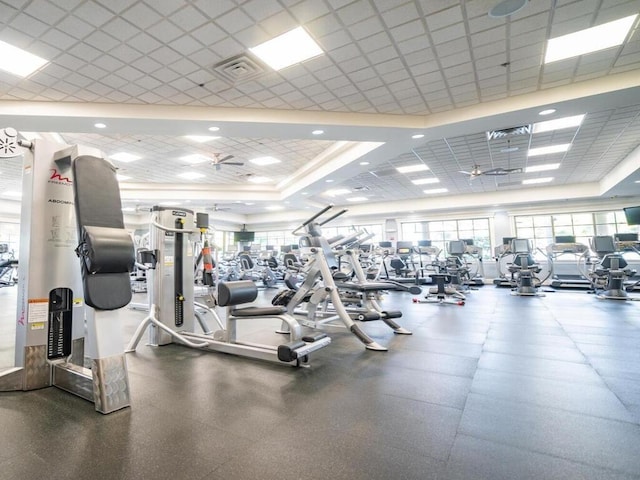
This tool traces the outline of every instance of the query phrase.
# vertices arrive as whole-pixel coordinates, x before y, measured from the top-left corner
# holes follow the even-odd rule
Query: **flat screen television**
[[[503,237],[502,241],[503,243],[503,245],[511,245],[512,240],[516,239],[514,238],[516,237]]]
[[[526,239],[519,239],[515,238],[517,239],[513,239],[513,249],[514,253],[528,253],[529,251],[529,241]]]
[[[465,238],[467,239],[460,239],[468,246],[473,246],[474,244],[474,239],[470,238]]]
[[[623,209],[626,219],[628,225],[640,225],[640,205],[635,207],[627,207]]]
[[[392,246],[392,242],[388,241],[380,241],[379,244],[380,247],[383,248],[391,248]]]
[[[242,242],[245,243],[249,243],[254,241],[255,239],[255,232],[244,231],[240,231],[238,232],[234,232],[234,243]]]
[[[594,236],[593,239],[593,246],[594,250],[598,253],[608,253],[615,252],[615,247],[613,237],[609,236]]]
[[[464,241],[462,240],[453,240],[449,242],[449,254],[454,255],[460,255],[465,253],[465,248],[466,246]]]
[[[637,242],[638,240],[638,234],[636,233],[618,233],[614,235],[615,240],[621,242]]]
[[[413,246],[413,243],[410,241],[397,241],[396,246],[396,252],[400,255],[407,255],[411,254]]]
[[[432,245],[432,244],[431,240],[418,240],[417,243],[419,247],[431,247]]]
[[[555,243],[576,243],[576,237],[572,235],[558,235],[560,236],[555,236]]]

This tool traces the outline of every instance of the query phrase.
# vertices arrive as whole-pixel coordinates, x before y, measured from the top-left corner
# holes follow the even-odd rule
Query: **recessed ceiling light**
[[[345,199],[350,202],[356,202],[365,201],[369,198],[367,197],[361,196],[359,197],[352,197]]]
[[[204,143],[220,138],[219,136],[212,136],[192,135],[186,135],[185,138],[198,143]]]
[[[320,135],[324,134],[324,130],[319,129],[317,130],[312,131],[312,134],[315,135]]]
[[[254,183],[258,184],[261,183],[267,183],[272,181],[270,178],[261,176],[252,176],[248,178],[248,181]]]
[[[220,130],[220,127],[214,126],[212,126],[207,129],[212,132],[216,132]]]
[[[0,62],[0,69],[21,77],[27,77],[48,63],[49,61],[10,44],[0,41],[0,58],[2,58],[2,62]]]
[[[117,173],[116,177],[118,181],[123,181],[130,180],[132,177],[124,175],[118,174]]]
[[[556,112],[556,109],[546,109],[544,110],[539,112],[538,115],[544,116],[552,114]]]
[[[263,156],[265,157],[260,157],[249,160],[252,163],[257,165],[264,166],[278,163],[282,162],[280,160],[274,157],[270,156]]]
[[[95,128],[102,129],[106,128],[106,124],[102,123],[95,123],[94,126]]]
[[[324,181],[327,183],[331,183],[335,181],[332,179],[328,179]]]
[[[544,164],[529,166],[525,168],[525,173],[529,173],[536,172],[552,170],[558,169],[560,167],[560,163],[554,163],[552,164]]]
[[[322,54],[323,52],[319,46],[301,26],[250,49],[249,50],[269,66],[275,70],[279,70]]]
[[[427,165],[423,164],[416,164],[412,165],[409,165],[395,168],[400,173],[408,173],[422,171],[428,170],[429,168]]]
[[[365,166],[370,164],[370,162],[364,161],[363,161],[359,163],[361,166]]]
[[[529,156],[534,156],[543,155],[562,152],[568,151],[571,145],[572,144],[561,144],[557,145],[553,145],[549,146],[530,149],[527,154]]]
[[[640,183],[640,180],[637,180],[633,183]]]
[[[185,179],[189,180],[193,180],[206,177],[205,176],[205,175],[201,173],[197,172],[185,172],[178,174],[175,176]]]
[[[277,205],[273,205],[271,206],[266,206],[265,209],[268,210],[273,211],[284,210],[285,207],[283,206]]]
[[[636,14],[600,25],[548,40],[544,64],[598,51],[617,46],[622,44],[627,36],[637,17]]]
[[[164,202],[159,202],[159,205],[162,206],[177,206],[181,205],[181,203],[177,201],[162,201]]]
[[[541,177],[543,178],[527,179],[522,181],[522,185],[537,184],[546,183],[550,182],[554,180],[554,177]]]
[[[421,185],[439,183],[439,179],[434,177],[430,177],[432,178],[424,178],[413,180],[411,182],[415,185]]]
[[[337,189],[329,190],[325,192],[325,195],[331,196],[335,196],[344,195],[351,193],[351,190],[343,188],[344,189]]]
[[[309,195],[309,192],[301,192],[301,195],[305,195],[303,196]]]
[[[494,6],[488,13],[489,17],[496,18],[501,18],[506,17],[512,15],[522,9],[526,5],[528,0],[503,0],[503,1]]]
[[[142,157],[132,154],[124,152],[120,152],[109,156],[110,159],[125,163],[127,163],[135,161],[141,159]]]
[[[434,189],[431,189],[423,190],[423,193],[427,194],[431,194],[444,193],[448,192],[448,189],[446,188],[438,188]]]
[[[181,157],[181,161],[182,160],[190,164],[197,164],[204,163],[211,160],[209,158],[203,155],[199,154],[192,154],[185,156]]]
[[[556,130],[575,127],[580,126],[585,116],[585,114],[573,116],[560,118],[552,120],[534,123],[532,132],[533,134]]]
[[[507,147],[505,148],[500,149],[501,154],[502,153],[511,153],[519,150],[519,147]]]
[[[424,134],[415,134],[410,138],[415,139],[419,139],[424,138]]]

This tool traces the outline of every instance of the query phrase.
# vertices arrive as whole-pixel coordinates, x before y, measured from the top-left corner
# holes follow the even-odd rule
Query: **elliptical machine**
[[[598,299],[623,300],[639,300],[628,296],[624,286],[624,280],[630,278],[637,272],[630,268],[621,253],[617,252],[613,237],[609,236],[594,236],[590,241],[591,250],[595,252],[598,258],[594,263],[593,269],[590,274],[593,290]]]

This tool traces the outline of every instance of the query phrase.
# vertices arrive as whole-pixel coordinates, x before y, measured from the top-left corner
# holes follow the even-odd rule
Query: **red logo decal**
[[[66,182],[70,184],[73,182],[68,177],[64,177],[55,169],[49,169],[52,173],[50,179],[51,180],[57,180],[62,182]]]

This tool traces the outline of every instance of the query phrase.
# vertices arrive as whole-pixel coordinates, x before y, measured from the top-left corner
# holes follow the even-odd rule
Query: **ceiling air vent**
[[[514,127],[497,130],[488,131],[486,132],[488,140],[492,140],[504,138],[512,136],[527,135],[531,134],[532,127],[529,123],[529,125],[525,125]]]
[[[266,71],[266,67],[256,57],[246,52],[226,59],[212,66],[213,73],[220,79],[232,86],[240,84],[254,79],[260,76]]]

